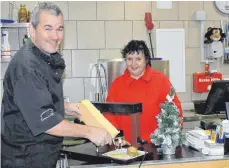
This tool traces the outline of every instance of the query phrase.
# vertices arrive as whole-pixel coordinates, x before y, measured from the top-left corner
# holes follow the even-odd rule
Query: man
[[[63,15],[58,6],[44,2],[35,7],[33,11],[29,28],[32,43],[24,46],[17,52],[11,61],[5,74],[3,83],[4,91],[2,103],[2,114],[4,125],[2,132],[2,161],[2,168],[53,168],[56,164],[63,140],[63,136],[78,137],[82,137],[88,139],[98,146],[102,146],[106,144],[111,144],[112,140],[108,132],[104,129],[71,123],[63,119],[65,108],[68,112],[72,110],[72,114],[76,113],[81,114],[74,103],[68,103],[64,104],[61,78],[65,67],[65,62],[57,50],[63,38]]]

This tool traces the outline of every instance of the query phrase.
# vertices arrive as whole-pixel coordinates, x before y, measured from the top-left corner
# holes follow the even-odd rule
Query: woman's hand
[[[65,102],[65,114],[71,116],[73,116],[79,118],[82,116],[82,113],[79,108],[79,103],[67,102]]]

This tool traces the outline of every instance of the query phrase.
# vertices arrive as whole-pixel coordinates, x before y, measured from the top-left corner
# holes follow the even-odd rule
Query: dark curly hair
[[[143,52],[146,60],[147,60],[147,64],[151,66],[150,60],[151,58],[149,49],[146,44],[145,41],[141,40],[131,40],[121,51],[121,53],[124,59],[125,57],[126,59],[126,54],[134,54],[136,51],[139,55],[139,52]]]

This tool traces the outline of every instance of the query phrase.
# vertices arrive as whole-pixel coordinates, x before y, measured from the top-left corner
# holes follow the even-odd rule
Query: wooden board
[[[79,104],[79,108],[82,113],[82,115],[80,119],[87,125],[90,126],[92,126],[106,129],[109,132],[113,139],[118,133],[120,132],[106,119],[106,118],[102,116],[96,117],[96,115],[101,115],[99,111],[97,109],[93,111],[90,111],[84,104],[80,103]],[[96,114],[97,112],[98,114]]]

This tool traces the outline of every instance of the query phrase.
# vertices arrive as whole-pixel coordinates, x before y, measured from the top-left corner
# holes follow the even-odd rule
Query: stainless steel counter
[[[195,150],[191,149],[187,147],[182,147],[179,153],[175,155],[171,155],[171,157],[166,157],[166,155],[162,155],[159,157],[150,160],[144,161],[143,160],[142,166],[158,165],[175,163],[180,164],[178,163],[197,162],[213,161],[220,160],[229,160],[229,155],[219,156],[207,156]],[[104,164],[92,164],[93,160],[91,163],[86,162],[81,165],[77,164],[80,163],[76,161],[74,165],[73,161],[69,166],[69,168],[83,168],[87,167],[88,168],[101,167],[105,168],[106,167],[116,167],[120,168],[125,167],[132,167],[140,165],[140,161],[134,161],[130,163],[126,164],[110,163],[105,162]],[[81,146],[71,147],[66,149],[65,151],[67,151],[79,154],[80,153],[84,155],[85,153],[85,158],[83,159],[88,159],[86,158],[93,155],[98,157],[96,158],[99,158],[100,154],[96,154],[96,150],[94,145],[92,143],[88,143]]]
[[[180,163],[197,162],[213,161],[220,160],[229,160],[229,156],[227,155],[225,156],[214,156],[196,157],[190,158],[178,159],[174,159],[150,161],[144,161],[142,164],[142,166],[159,165],[169,164]],[[96,167],[109,168],[113,167],[118,168],[135,167],[141,164],[139,163],[141,162],[135,162],[135,163],[128,165],[120,165],[112,163],[111,164],[107,164],[83,165],[73,166],[69,166],[69,168],[94,168]]]
[[[94,160],[92,159],[98,160],[101,158],[97,157],[93,157],[99,155],[96,152],[95,146],[91,143],[88,143],[83,145],[72,147],[67,148],[64,150],[70,153],[71,157],[73,153],[77,154],[74,159],[70,157],[69,161],[69,168],[81,168],[88,167],[86,168],[103,167],[131,167],[139,165],[141,163],[138,161],[136,161],[127,165],[121,165],[117,163],[112,163],[106,160],[102,165],[101,162],[103,161],[98,161],[98,163],[88,164],[88,162],[84,160],[86,159]],[[148,160],[143,162],[144,166],[147,165],[156,165],[165,164],[176,163],[197,162],[209,161],[222,160],[229,160],[229,156],[206,156],[197,151],[191,150],[187,147],[182,149],[183,155],[182,153],[182,157],[171,158],[155,159]],[[199,115],[192,111],[184,111],[184,116],[183,121],[187,123],[192,123],[196,121],[207,120],[221,120],[227,117],[223,114],[215,115]],[[68,119],[72,120],[72,119],[68,117]],[[105,151],[100,151],[103,152]]]
[[[193,111],[193,116],[185,116],[183,117],[183,121],[186,122],[199,121],[209,119],[225,119],[226,117],[226,115],[224,114],[219,114],[207,115],[203,115],[195,114]]]

